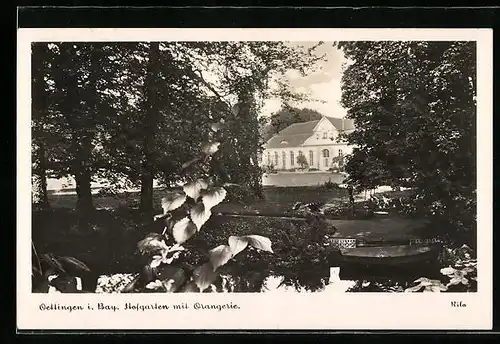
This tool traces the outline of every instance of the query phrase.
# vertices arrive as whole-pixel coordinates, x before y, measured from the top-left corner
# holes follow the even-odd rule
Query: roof
[[[342,130],[347,131],[353,130],[354,128],[354,121],[350,119],[335,118],[331,117],[327,117],[325,116],[333,125],[337,130],[342,131]],[[343,123],[343,128],[342,125],[342,121]]]
[[[266,149],[296,147],[300,146],[309,138],[313,135],[314,129],[321,120],[316,120],[312,121],[295,123],[280,131],[269,140],[266,145]],[[340,131],[348,131],[354,129],[354,125],[353,121],[349,119],[345,119],[329,117],[323,116],[330,121],[335,128]],[[341,126],[343,121],[343,127]]]

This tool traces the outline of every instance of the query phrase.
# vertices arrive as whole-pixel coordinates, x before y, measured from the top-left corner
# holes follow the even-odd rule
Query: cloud
[[[297,71],[289,71],[286,76],[293,90],[310,94],[311,101],[306,102],[294,103],[292,105],[302,108],[307,107],[318,111],[326,116],[337,117],[344,117],[347,111],[340,105],[341,93],[341,87],[342,67],[346,60],[342,52],[338,49],[334,47],[332,42],[326,42],[315,51],[317,56],[325,55],[325,60],[319,64],[319,70],[304,77],[300,75]],[[265,100],[261,115],[268,116],[277,111],[281,105],[281,101],[276,98]],[[302,46],[309,48],[313,46],[318,42],[296,42],[291,45]]]

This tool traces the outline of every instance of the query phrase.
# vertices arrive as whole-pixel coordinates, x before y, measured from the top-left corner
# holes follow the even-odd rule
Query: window
[[[284,169],[286,166],[286,152],[283,151],[282,154],[282,163]]]
[[[278,166],[278,158],[279,160],[278,156],[278,152],[275,152],[274,156],[274,160],[275,164],[273,165]]]
[[[325,132],[323,132],[323,139],[327,139],[328,134],[325,130]]]
[[[327,167],[329,166],[329,150],[327,149],[325,149],[321,152],[323,152],[324,162],[324,166]]]
[[[301,156],[303,155],[303,152],[302,151],[298,151],[298,155]]]
[[[267,165],[270,166],[271,164],[271,153],[269,152],[267,152]]]
[[[313,152],[311,149],[309,152],[309,165],[312,166],[313,166],[314,162],[313,156]]]
[[[342,156],[343,152],[342,153],[342,149],[339,149],[338,151],[338,155],[341,156]]]
[[[294,166],[294,152],[292,151],[290,151],[290,165],[293,166]]]

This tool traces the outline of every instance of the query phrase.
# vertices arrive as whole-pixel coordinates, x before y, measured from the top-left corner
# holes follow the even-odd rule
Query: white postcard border
[[[426,329],[455,329],[468,330],[491,329],[492,323],[492,131],[493,106],[492,75],[492,30],[486,29],[61,29],[18,29],[17,104],[17,316],[17,329],[115,329],[119,330],[166,329],[270,329],[322,329],[329,330],[388,329],[399,330]],[[31,108],[30,43],[36,41],[173,41],[258,40],[311,41],[318,41],[383,40],[444,40],[477,41],[478,61],[477,120],[478,254],[478,293],[354,293],[350,294],[312,293],[214,294],[33,294],[30,287],[31,255],[31,130],[30,112]],[[121,306],[128,302],[132,304],[171,303],[234,304],[240,308],[219,311],[194,309],[182,310],[130,311],[91,311],[86,308],[99,302]],[[83,305],[84,311],[41,311],[40,304]],[[450,301],[462,301],[467,307],[450,307]]]

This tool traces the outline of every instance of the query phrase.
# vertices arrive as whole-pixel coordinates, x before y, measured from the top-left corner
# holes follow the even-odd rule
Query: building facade
[[[262,158],[262,165],[269,168],[281,171],[302,169],[313,170],[326,171],[334,169],[338,169],[342,167],[343,156],[352,152],[352,146],[348,145],[346,141],[340,137],[341,133],[348,134],[354,130],[354,124],[352,120],[339,118],[328,117],[324,116],[319,120],[293,124],[282,130],[274,136],[266,143]]]

